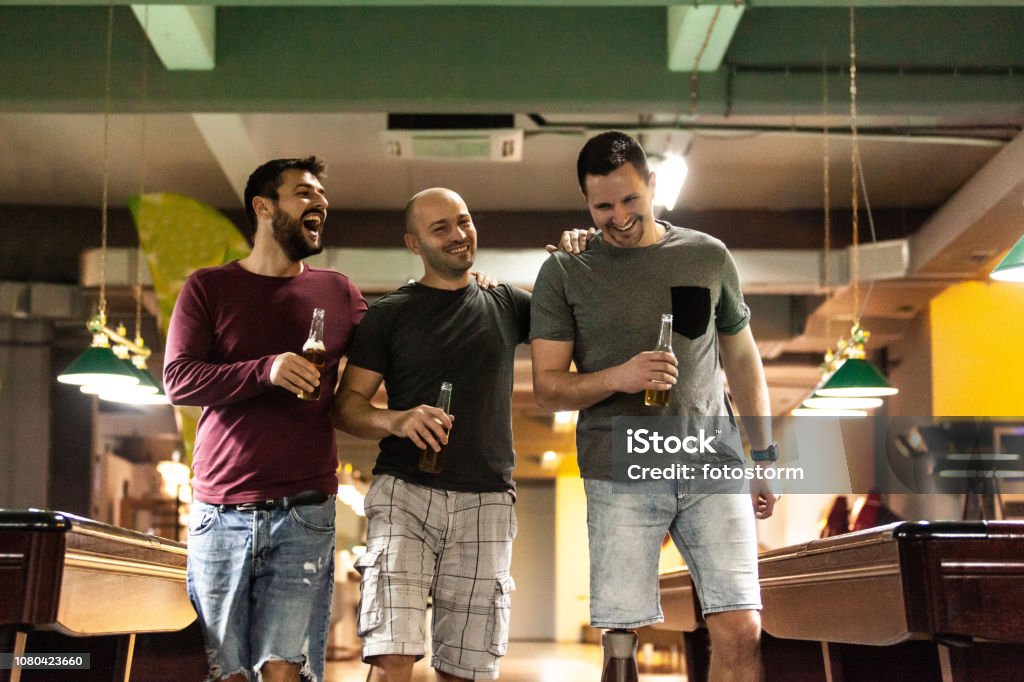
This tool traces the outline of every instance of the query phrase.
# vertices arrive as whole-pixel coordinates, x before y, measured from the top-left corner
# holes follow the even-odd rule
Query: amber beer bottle
[[[662,351],[675,354],[672,347],[672,322],[673,318],[672,314],[663,314],[661,318],[661,324],[658,343],[654,351]],[[670,390],[649,390],[645,390],[644,401],[645,406],[654,407],[663,407],[669,405],[669,398]]]
[[[427,447],[421,450],[419,460],[419,469],[426,473],[437,474],[442,472],[444,465],[444,455],[446,444],[441,444],[440,451],[435,451],[431,448]],[[448,382],[442,382],[438,397],[435,403],[435,407],[442,409],[446,414],[450,414],[452,384]]]
[[[320,381],[324,381],[322,375],[325,362],[326,351],[323,334],[324,318],[324,310],[320,308],[314,308],[309,336],[302,348],[302,357],[316,366],[321,374]],[[318,384],[311,392],[302,391],[297,394],[298,398],[309,401],[317,401],[320,396],[320,385]]]

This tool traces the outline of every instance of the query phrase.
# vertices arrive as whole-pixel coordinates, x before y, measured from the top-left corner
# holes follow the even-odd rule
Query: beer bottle
[[[658,343],[654,351],[662,351],[674,354],[672,346],[672,322],[673,318],[672,314],[663,314],[661,317],[661,324]],[[649,389],[645,391],[644,400],[645,406],[654,407],[663,407],[669,405],[669,389],[661,390],[653,390]]]
[[[322,384],[326,352],[323,335],[324,315],[324,310],[320,308],[314,308],[309,336],[302,348],[302,357],[316,366],[321,373],[320,380]],[[301,391],[297,394],[298,398],[308,401],[317,401],[320,396],[320,385],[318,384],[311,392]]]
[[[440,451],[435,451],[429,447],[423,448],[420,453],[419,462],[419,469],[425,473],[438,474],[443,470],[444,462],[444,455],[446,444],[441,444]],[[448,382],[442,382],[438,397],[435,403],[435,407],[442,409],[446,414],[450,414],[452,384]]]

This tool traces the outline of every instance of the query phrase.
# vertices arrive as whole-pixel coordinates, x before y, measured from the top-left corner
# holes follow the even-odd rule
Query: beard
[[[273,236],[289,260],[293,262],[297,262],[310,256],[323,252],[322,237],[320,243],[314,246],[309,244],[305,236],[301,219],[295,219],[275,207],[275,211],[271,224]]]

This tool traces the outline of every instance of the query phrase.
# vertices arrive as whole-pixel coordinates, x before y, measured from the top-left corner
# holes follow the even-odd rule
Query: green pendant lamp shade
[[[898,389],[891,386],[883,375],[869,362],[865,359],[859,358],[848,358],[842,362],[836,370],[816,392],[817,396],[830,397],[876,397],[893,395],[898,393]]]
[[[121,359],[117,358],[109,347],[94,345],[87,349],[66,369],[58,377],[59,382],[67,384],[83,386],[131,386],[139,383],[139,379],[125,364]]]
[[[128,392],[146,394],[160,393],[160,387],[147,371],[139,369],[129,359],[119,359],[129,373],[137,379],[137,383],[113,386],[105,384],[89,384],[81,387],[82,393],[99,395],[115,389],[119,392]]]
[[[1011,250],[1000,262],[990,274],[991,279],[1002,281],[1015,282],[1024,282],[1024,236],[1022,236]]]

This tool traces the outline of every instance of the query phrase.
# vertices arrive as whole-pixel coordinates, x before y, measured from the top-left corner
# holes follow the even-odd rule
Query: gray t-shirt
[[[662,223],[666,230],[664,237],[652,246],[619,249],[597,236],[582,255],[555,252],[544,263],[536,280],[531,309],[531,338],[574,342],[573,358],[578,372],[591,373],[624,363],[639,352],[655,349],[662,313],[673,313],[673,349],[679,363],[679,382],[672,388],[668,415],[728,416],[732,413],[726,403],[718,351],[718,333],[737,334],[748,324],[750,312],[743,300],[735,264],[723,242],[703,233]],[[646,416],[642,394],[617,393],[582,411],[577,427],[577,445],[580,470],[584,478],[611,479],[612,464],[612,416]]]

